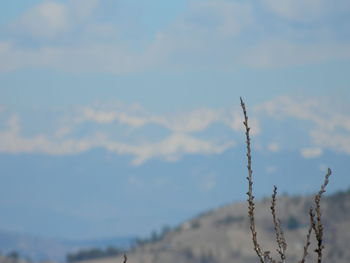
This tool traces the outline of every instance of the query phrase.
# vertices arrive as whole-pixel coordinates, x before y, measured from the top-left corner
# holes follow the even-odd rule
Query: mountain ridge
[[[128,253],[128,263],[173,263],[177,262],[196,263],[218,262],[223,263],[256,263],[258,259],[253,249],[247,214],[247,205],[243,202],[223,206],[217,209],[204,213],[185,222],[166,234],[160,239],[154,242],[149,242],[136,247]],[[350,252],[347,247],[350,241],[350,233],[346,230],[350,229],[350,190],[325,196],[321,202],[325,240],[324,262],[347,263],[350,259]],[[283,225],[288,247],[287,252],[288,262],[298,262],[302,256],[309,220],[308,209],[313,203],[313,196],[295,196],[291,197],[285,195],[277,197],[277,212]],[[269,250],[273,256],[277,256],[274,232],[270,210],[271,201],[268,197],[256,202],[256,223],[259,241],[262,245],[264,251]],[[121,262],[121,258],[112,257],[104,259],[86,261],[86,263],[104,263]],[[312,236],[308,259],[311,262],[315,260],[315,241]]]
[[[26,258],[35,261],[47,261],[47,260],[59,262],[64,262],[68,253],[70,253],[85,249],[97,248],[102,249],[109,247],[115,247],[127,249],[135,242],[135,237],[121,237],[100,239],[82,240],[73,240],[54,238],[48,238],[35,236],[28,234],[15,233],[7,231],[0,230],[0,251],[4,254],[8,254],[13,252],[17,252],[21,258]]]

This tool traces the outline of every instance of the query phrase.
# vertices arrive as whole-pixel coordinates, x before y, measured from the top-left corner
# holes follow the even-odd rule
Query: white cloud
[[[288,0],[284,1],[270,0],[262,0],[266,8],[256,8],[260,1],[238,1],[220,0],[192,1],[187,10],[166,27],[162,27],[151,36],[138,40],[140,48],[132,48],[135,44],[121,32],[129,32],[128,23],[111,22],[107,23],[99,21],[94,12],[97,8],[106,9],[110,6],[103,1],[93,0],[71,0],[64,4],[53,1],[47,1],[35,6],[9,25],[11,33],[8,38],[4,37],[0,45],[0,71],[11,71],[23,68],[52,68],[72,72],[105,72],[119,74],[161,69],[185,71],[189,69],[217,69],[230,70],[244,66],[263,68],[288,66],[323,62],[335,59],[350,58],[349,41],[335,36],[338,27],[327,20],[323,26],[311,27],[302,30],[285,23],[279,18],[274,18],[278,29],[266,27],[261,18],[270,14],[263,13],[268,9],[282,17],[294,20],[307,20],[323,19],[324,14],[336,15],[350,9],[349,1],[342,0],[336,4],[331,4],[325,0]],[[23,38],[36,42],[33,46],[24,44]],[[145,31],[141,27],[137,30]],[[343,25],[341,18],[339,24]],[[136,14],[130,13],[131,17]]]
[[[221,153],[234,145],[232,141],[221,142],[221,143],[209,140],[202,140],[184,133],[175,132],[166,137],[155,142],[129,143],[122,142],[111,138],[106,134],[102,132],[96,132],[88,136],[85,136],[78,139],[69,136],[73,128],[64,126],[56,131],[52,136],[40,134],[31,137],[23,136],[21,133],[20,117],[14,115],[8,121],[7,129],[0,131],[0,151],[8,153],[38,153],[56,155],[76,154],[96,148],[103,148],[114,153],[124,155],[129,155],[133,157],[132,165],[140,165],[149,160],[155,158],[170,161],[175,161],[187,154],[217,154]],[[105,124],[116,119],[115,115],[92,112],[88,111],[87,117],[99,124]],[[139,127],[133,123],[130,124]]]
[[[62,36],[72,30],[81,23],[86,22],[86,20],[97,6],[99,0],[71,0],[64,4],[53,0],[49,0],[39,4],[30,9],[20,17],[9,25],[9,29],[16,34],[30,37],[34,39],[55,39]]]
[[[222,113],[220,110],[216,110],[201,108],[203,109],[198,109],[191,112],[176,116],[172,117],[164,118],[157,117],[153,118],[155,123],[163,125],[169,129],[175,132],[195,132],[202,131],[209,127],[209,126],[215,122],[222,122]]]
[[[282,1],[276,0],[263,0],[262,2],[275,13],[283,17],[294,21],[303,22],[309,22],[318,21],[324,19],[328,15],[343,13],[349,13],[350,7],[349,1],[343,0],[339,0],[335,3],[327,0],[286,0]]]
[[[12,115],[9,119],[7,123],[8,129],[7,133],[10,134],[17,134],[19,133],[21,128],[20,125],[20,119],[18,115]]]
[[[253,24],[254,17],[253,14],[252,6],[249,2],[244,2],[221,0],[210,1],[206,0],[207,1],[201,1],[193,2],[189,11],[180,25],[188,30],[193,30],[193,33],[203,32],[220,36],[235,36],[241,32],[246,27],[248,27]]]
[[[84,108],[83,111],[82,121],[93,121],[99,123],[110,123],[116,120],[116,114],[115,112],[97,111],[91,108]]]
[[[0,42],[0,66],[0,71],[6,72],[24,68],[50,68],[73,72],[95,72],[126,73],[133,72],[149,68],[147,55],[134,52],[128,47],[132,46],[127,41],[123,41],[118,34],[120,26],[97,21],[93,14],[97,7],[101,7],[108,8],[98,0],[70,0],[66,3],[59,3],[56,1],[46,1],[30,9],[17,19],[8,25],[9,36]],[[27,41],[35,43],[34,45],[26,45]]]
[[[335,152],[340,152],[348,154],[350,154],[350,134],[348,133],[345,134],[337,132],[333,132],[318,130],[314,130],[312,131],[311,132],[311,136],[315,144],[320,146],[326,148],[330,149]]]
[[[325,10],[325,5],[324,7],[326,1],[318,0],[286,0],[282,1],[274,0],[266,0],[262,2],[264,2],[271,10],[284,17],[295,20],[302,21],[309,21],[320,17]]]
[[[242,114],[236,109],[214,109],[202,108],[187,113],[168,115],[163,115],[151,113],[139,106],[127,106],[120,104],[114,106],[105,106],[101,104],[96,106],[81,108],[65,117],[58,118],[57,126],[50,132],[42,132],[26,134],[26,127],[21,127],[20,118],[16,115],[12,115],[8,120],[6,128],[0,132],[0,152],[11,153],[39,153],[57,155],[76,154],[96,148],[101,148],[120,155],[129,155],[132,159],[132,165],[140,165],[152,159],[159,159],[169,161],[178,161],[183,155],[196,154],[219,154],[234,146],[234,142],[227,138],[226,132],[232,132],[232,138],[237,132],[243,134]],[[345,108],[337,104],[343,110],[336,110],[334,102],[315,98],[311,99],[283,96],[259,105],[252,111],[254,115],[249,118],[253,135],[261,134],[259,119],[265,117],[299,122],[305,135],[310,137],[297,138],[296,143],[292,143],[291,149],[298,149],[304,158],[315,158],[322,155],[325,150],[350,154],[350,116]],[[282,132],[277,138],[273,133],[272,142],[262,149],[274,152],[281,151],[280,146],[273,138],[291,141]],[[206,132],[213,124],[220,124],[224,131],[225,135],[217,137],[199,137],[204,135],[209,136]],[[144,126],[152,124],[152,132],[143,132]],[[153,129],[159,129],[162,133],[153,133]],[[261,141],[260,145],[267,145]],[[259,146],[258,140],[255,146]],[[111,125],[117,123],[122,125]],[[305,144],[310,146],[305,148]]]
[[[313,63],[319,63],[331,60],[332,59],[350,59],[350,50],[348,42],[342,43],[337,43],[333,41],[310,43],[309,44],[293,42],[287,39],[282,39],[270,39],[266,41],[259,42],[259,44],[242,54],[241,59],[242,63],[257,68],[281,68],[293,65],[301,65]]]
[[[175,161],[179,159],[183,154],[217,154],[221,153],[229,148],[233,146],[233,142],[228,142],[220,144],[215,143],[208,141],[200,140],[188,135],[182,134],[173,134],[159,142],[153,143],[147,143],[141,144],[137,146],[132,146],[113,142],[106,144],[106,148],[111,151],[118,153],[131,154],[135,156],[135,158],[132,163],[135,165],[139,165],[150,159],[156,158],[171,161]]]
[[[36,152],[39,148],[43,149],[49,142],[42,136],[38,135],[33,138],[29,139],[23,138],[20,134],[21,129],[20,120],[17,115],[12,115],[9,119],[7,123],[7,129],[0,132],[0,151],[3,152],[13,153],[24,152]]]
[[[74,154],[80,153],[91,149],[98,146],[91,138],[76,140],[72,139],[68,139],[61,141],[56,142],[43,135],[38,135],[29,138],[13,132],[10,130],[4,132],[0,132],[0,151],[8,153],[40,153],[53,155]]]
[[[314,99],[285,96],[281,96],[260,105],[255,108],[256,113],[257,112],[265,113],[272,117],[284,119],[292,117],[296,119],[308,121],[313,124],[325,130],[329,130],[344,129],[350,132],[350,115],[334,109],[333,102],[328,100],[313,98]]]
[[[21,17],[10,25],[10,29],[11,28],[22,34],[29,34],[33,37],[41,37],[50,38],[55,37],[65,32],[70,27],[69,23],[68,12],[67,8],[64,4],[58,3],[52,1],[48,1],[38,5],[29,10]]]
[[[312,158],[320,156],[325,148],[337,152],[350,153],[350,117],[347,104],[344,106],[342,110],[336,108],[340,105],[334,103],[334,100],[315,98],[310,99],[297,97],[281,96],[256,107],[255,110],[259,116],[259,114],[283,120],[288,119],[292,119],[305,122],[304,126],[309,136],[310,142],[314,146],[307,148],[301,148],[300,152],[303,157],[308,158]]]
[[[71,18],[75,20],[76,24],[78,22],[82,22],[84,21],[91,16],[100,3],[102,1],[98,0],[70,0],[67,5],[67,7],[70,12]]]
[[[280,150],[280,145],[277,143],[273,142],[271,143],[267,146],[267,149],[272,152],[279,152]]]
[[[75,118],[77,123],[88,121],[99,123],[103,123],[108,124],[108,123],[117,122],[134,128],[138,128],[150,123],[154,123],[158,122],[156,117],[152,116],[146,111],[142,108],[136,108],[136,110],[131,107],[127,107],[124,105],[119,105],[113,109],[102,109],[91,107],[86,107],[79,110],[78,114]]]
[[[140,128],[146,125],[152,124],[163,127],[174,133],[194,133],[203,131],[215,123],[219,123],[224,125],[235,131],[243,131],[243,118],[240,111],[236,110],[201,108],[188,112],[177,114],[159,115],[151,113],[141,107],[135,109],[131,109],[124,105],[114,107],[114,109],[105,110],[102,105],[100,108],[88,107],[81,109],[76,117],[75,116],[77,123],[88,121],[92,121],[98,123],[109,123],[116,122],[134,128]],[[254,116],[250,118],[251,133],[253,136],[260,133],[260,127],[259,122]]]
[[[8,153],[40,153],[56,155],[69,154],[73,154],[80,153],[101,145],[105,138],[97,133],[95,137],[84,138],[80,139],[72,139],[56,140],[45,135],[41,134],[36,135],[32,137],[26,137],[20,134],[21,130],[20,120],[18,116],[14,115],[8,120],[7,130],[0,131],[0,151]]]
[[[146,125],[147,121],[144,117],[131,116],[124,112],[118,112],[116,115],[117,119],[122,123],[128,125],[132,127],[140,127]]]
[[[301,153],[302,157],[307,158],[315,158],[321,156],[323,154],[323,150],[321,148],[317,147],[308,147],[306,148],[302,148],[300,152],[300,155]]]
[[[58,130],[56,131],[54,136],[58,138],[64,137],[65,136],[69,134],[72,130],[72,128],[67,126],[63,126],[63,127],[58,128]]]

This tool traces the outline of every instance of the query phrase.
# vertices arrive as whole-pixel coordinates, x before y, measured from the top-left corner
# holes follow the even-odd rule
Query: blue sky
[[[0,208],[7,213],[0,221],[0,228],[11,231],[79,239],[121,235],[143,235],[166,224],[174,225],[202,211],[236,200],[244,200],[244,189],[238,186],[233,194],[230,185],[244,184],[244,142],[239,97],[246,99],[251,118],[257,165],[264,180],[257,178],[256,190],[259,196],[267,195],[272,184],[277,181],[283,191],[291,193],[309,193],[315,190],[327,166],[332,166],[338,172],[330,189],[334,191],[349,188],[350,181],[346,176],[350,151],[350,33],[350,2],[341,0],[335,3],[324,0],[261,0],[257,1],[219,0],[168,1],[106,0],[33,1],[6,1],[0,11],[0,127],[1,195]]]

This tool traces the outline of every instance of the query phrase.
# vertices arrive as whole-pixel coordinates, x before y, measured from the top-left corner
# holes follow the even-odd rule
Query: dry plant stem
[[[315,195],[315,200],[316,222],[314,222],[313,227],[315,234],[317,242],[317,249],[314,251],[317,253],[318,257],[317,263],[321,263],[322,259],[322,250],[324,249],[323,242],[323,227],[321,219],[321,210],[320,206],[321,198],[323,194],[326,190],[325,189],[329,181],[329,178],[332,172],[330,168],[329,167],[327,173],[325,176],[324,182],[321,186],[320,190],[316,196]]]
[[[251,155],[250,134],[249,136],[250,129],[248,125],[248,118],[245,105],[242,99],[243,98],[240,98],[241,106],[243,111],[244,117],[244,121],[243,123],[245,127],[246,142],[247,150],[247,159],[248,165],[247,163],[248,174],[247,178],[248,182],[248,193],[247,191],[248,199],[247,198],[248,206],[248,215],[250,223],[250,230],[251,230],[254,249],[256,252],[259,258],[261,263],[266,263],[265,259],[267,256],[267,259],[271,261],[272,260],[266,252],[264,256],[259,244],[257,240],[257,234],[255,224],[254,212],[255,206],[253,192],[252,167],[251,169]]]
[[[123,259],[124,257],[123,263],[126,263],[128,259],[125,253],[123,256]]]
[[[285,253],[285,252],[287,248],[287,244],[285,239],[283,230],[282,229],[280,220],[277,218],[276,211],[276,204],[277,188],[278,187],[274,186],[273,191],[271,205],[271,211],[273,219],[274,229],[276,236],[276,240],[278,247],[277,252],[280,254],[281,260],[282,263],[285,263],[286,258]]]
[[[248,206],[248,215],[250,223],[250,227],[254,249],[258,256],[261,263],[277,263],[270,255],[269,251],[262,252],[262,250],[257,240],[257,236],[254,213],[255,207],[253,192],[253,185],[251,161],[250,129],[248,123],[248,118],[246,108],[242,98],[240,98],[241,106],[243,111],[244,117],[243,123],[245,128],[247,154],[247,162],[248,176],[246,177],[248,181],[248,193],[247,191],[248,199],[247,198]],[[310,245],[310,238],[313,229],[317,242],[317,247],[315,251],[317,254],[317,263],[322,263],[322,250],[324,249],[323,242],[323,225],[321,219],[321,209],[320,204],[322,196],[325,191],[327,185],[331,174],[331,169],[329,167],[323,183],[319,191],[314,199],[315,205],[315,214],[313,208],[311,207],[309,212],[310,220],[310,225],[306,237],[306,242],[304,248],[302,259],[298,263],[305,263],[305,260],[308,254],[308,249]],[[285,263],[286,259],[285,254],[287,247],[287,245],[281,225],[281,223],[276,214],[276,205],[277,187],[274,186],[272,197],[271,208],[273,219],[274,228],[276,235],[276,239],[278,247],[277,251],[280,255],[281,259],[280,263]]]
[[[312,206],[309,211],[310,221],[310,225],[307,233],[306,240],[304,248],[303,256],[300,262],[301,263],[305,263],[306,257],[308,254],[308,249],[310,245],[310,239],[312,230],[314,225],[315,225],[315,221],[314,217],[315,217]]]

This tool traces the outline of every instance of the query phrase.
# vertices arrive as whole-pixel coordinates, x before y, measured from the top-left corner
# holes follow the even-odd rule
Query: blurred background
[[[334,174],[328,189],[330,194],[349,190],[350,129],[350,2],[346,0],[332,2],[324,0],[180,0],[174,1],[152,0],[29,0],[25,1],[2,1],[0,11],[0,248],[5,254],[15,250],[35,260],[63,260],[65,253],[79,247],[131,246],[136,239],[159,234],[203,212],[244,200],[247,189],[246,177],[245,143],[239,97],[246,102],[252,130],[253,164],[256,197],[260,199],[270,195],[273,183],[277,185],[281,194],[292,196],[312,194],[317,190],[328,167],[333,168]]]

